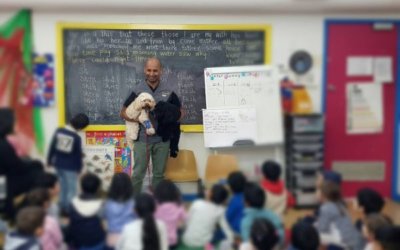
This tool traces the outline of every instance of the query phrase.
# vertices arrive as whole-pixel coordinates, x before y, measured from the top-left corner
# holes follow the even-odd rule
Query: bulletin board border
[[[57,79],[57,92],[58,122],[60,126],[64,126],[66,123],[65,89],[64,74],[64,56],[63,52],[64,44],[64,39],[63,34],[65,30],[93,29],[112,30],[165,30],[214,30],[233,31],[237,30],[246,31],[263,31],[265,39],[264,50],[264,63],[268,65],[271,61],[272,35],[272,26],[268,24],[176,24],[172,25],[166,24],[137,24],[85,23],[75,23],[61,22],[56,24],[57,44]],[[90,125],[84,130],[89,131],[121,131],[125,130],[125,125],[108,125]],[[203,124],[185,124],[180,126],[183,132],[203,132]]]

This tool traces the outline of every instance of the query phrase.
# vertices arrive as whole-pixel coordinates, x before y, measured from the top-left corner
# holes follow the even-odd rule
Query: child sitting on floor
[[[241,238],[243,242],[249,241],[250,235],[250,229],[252,224],[255,219],[260,218],[264,218],[269,220],[274,226],[279,236],[280,243],[283,243],[285,238],[284,227],[281,218],[276,214],[272,211],[264,208],[265,200],[269,197],[266,197],[265,193],[258,185],[253,183],[250,183],[246,185],[244,192],[244,199],[246,206],[244,212],[244,216],[241,222]]]
[[[374,250],[399,250],[400,248],[400,239],[399,234],[400,236],[400,226],[387,226],[389,227],[379,228],[376,233],[376,244],[374,244]]]
[[[354,203],[355,210],[361,213],[361,219],[357,220],[355,223],[357,229],[361,231],[362,227],[363,221],[369,214],[377,213],[381,213],[385,203],[383,197],[376,191],[370,188],[362,188],[357,192],[356,199]]]
[[[262,166],[262,171],[264,178],[261,182],[261,186],[266,193],[267,199],[264,207],[273,211],[278,215],[282,217],[287,207],[294,206],[295,200],[293,196],[286,188],[284,182],[280,179],[281,173],[281,166],[277,162],[271,161],[265,161]]]
[[[135,204],[135,212],[139,218],[128,223],[123,229],[120,237],[116,245],[116,250],[168,250],[167,230],[165,224],[161,221],[154,218],[154,214],[156,207],[155,201],[152,196],[146,193],[141,193],[136,197]]]
[[[367,244],[364,250],[374,250],[374,245],[376,245],[377,244],[376,239],[376,234],[379,229],[382,228],[389,226],[392,226],[392,221],[387,217],[383,215],[378,213],[374,213],[367,216],[364,220],[363,228],[362,229],[363,235],[367,240]]]
[[[241,244],[239,250],[271,250],[275,249],[278,244],[279,240],[279,236],[276,234],[276,230],[273,224],[268,220],[264,218],[259,218],[254,220],[250,230],[250,242],[245,242]]]
[[[26,207],[20,210],[17,215],[16,222],[16,231],[10,232],[6,237],[5,241],[4,250],[26,249],[31,250],[40,250],[41,248],[39,241],[39,237],[41,236],[43,232],[44,222],[46,214],[44,209],[40,207],[34,207]]]
[[[363,249],[364,243],[360,233],[353,225],[347,210],[341,196],[340,186],[330,181],[325,181],[317,192],[320,200],[320,205],[319,214],[316,220],[316,227],[319,233],[322,245],[334,245],[342,247],[357,250]]]
[[[304,221],[300,221],[293,225],[291,232],[291,244],[288,249],[289,250],[318,250],[320,246],[320,241],[318,233],[315,227],[312,225],[308,223],[302,222]]]
[[[164,222],[167,228],[168,236],[168,243],[170,248],[176,248],[178,241],[178,230],[184,223],[186,219],[187,215],[184,207],[181,201],[181,195],[178,189],[172,181],[168,180],[162,180],[157,186],[155,190],[155,198],[157,202],[157,208],[154,217]]]
[[[242,172],[238,171],[236,172],[232,172],[228,177],[228,183],[230,188],[232,192],[232,196],[228,204],[225,216],[232,230],[238,235],[240,234],[240,224],[242,219],[244,215],[244,208],[245,208],[243,192],[246,184],[246,178]]]
[[[82,193],[78,196],[73,198],[69,210],[69,224],[68,233],[70,244],[77,249],[94,250],[99,250],[104,248],[105,236],[105,232],[100,215],[103,201],[98,196],[98,192],[101,184],[101,180],[95,174],[87,173],[81,177],[81,185]]]
[[[212,187],[212,188],[208,195],[207,199],[199,199],[193,202],[188,212],[188,217],[186,223],[186,229],[183,235],[183,242],[185,246],[199,248],[203,249],[206,244],[209,243],[212,237],[218,223],[228,241],[233,242],[233,234],[228,225],[225,218],[225,209],[224,205],[228,197],[228,193],[224,186],[217,184]]]
[[[120,236],[122,230],[124,226],[136,218],[136,214],[134,212],[133,187],[131,183],[130,177],[124,172],[114,174],[109,189],[107,196],[107,199],[104,205],[104,210],[103,212],[104,218],[107,224],[107,232],[106,243],[108,247],[113,248],[118,240]]]

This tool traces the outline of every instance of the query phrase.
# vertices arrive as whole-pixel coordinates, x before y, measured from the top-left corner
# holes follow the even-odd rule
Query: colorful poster
[[[363,83],[347,83],[347,134],[360,134],[381,133],[383,130],[383,111],[383,102],[382,85],[371,82]]]
[[[113,146],[115,147],[114,154],[114,172],[116,173],[120,172],[124,172],[131,176],[132,172],[132,160],[131,156],[132,154],[130,149],[127,145],[125,137],[125,131],[87,131],[86,134],[86,145],[96,145]]]
[[[106,192],[109,188],[114,173],[114,169],[115,155],[114,157],[115,147],[111,146],[95,145],[97,146],[85,146],[85,159],[84,163],[85,163],[86,170],[97,175],[102,181],[102,189]]]
[[[52,54],[48,54],[40,55],[34,54],[33,59],[33,74],[34,80],[33,85],[34,91],[33,89],[34,95],[34,105],[37,107],[48,107],[54,105],[54,60]]]

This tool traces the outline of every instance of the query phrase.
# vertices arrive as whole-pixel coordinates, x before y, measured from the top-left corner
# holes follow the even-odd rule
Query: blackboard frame
[[[268,65],[271,61],[271,37],[272,29],[271,25],[265,24],[181,24],[171,25],[149,24],[118,24],[96,23],[58,23],[56,28],[57,30],[57,84],[57,100],[59,123],[60,127],[66,125],[66,109],[64,63],[64,30],[82,30],[87,29],[110,30],[191,30],[210,30],[233,31],[243,30],[248,31],[259,31],[264,32],[265,41],[264,48],[264,63]],[[90,125],[84,130],[89,131],[121,131],[125,130],[125,125]],[[203,124],[189,125],[182,124],[180,129],[184,132],[203,132]]]

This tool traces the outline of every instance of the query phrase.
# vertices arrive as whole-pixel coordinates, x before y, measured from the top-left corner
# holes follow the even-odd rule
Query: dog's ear
[[[138,96],[137,97],[134,102],[134,106],[135,110],[140,110],[142,109],[144,105],[143,98],[143,94],[141,94]]]
[[[154,99],[152,99],[150,100],[151,108],[152,109],[154,109],[156,107],[156,103]]]
[[[137,97],[133,103],[133,106],[135,110],[139,110],[140,108],[140,102],[138,98]]]

